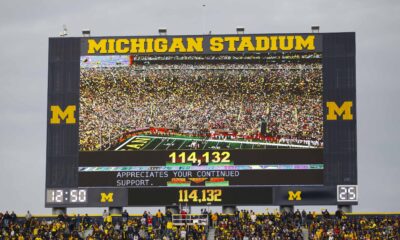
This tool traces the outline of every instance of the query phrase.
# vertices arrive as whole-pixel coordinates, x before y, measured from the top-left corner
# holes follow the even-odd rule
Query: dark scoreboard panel
[[[116,187],[151,187],[162,186],[166,187],[177,186],[242,186],[257,186],[280,185],[321,185],[323,178],[323,170],[300,170],[295,170],[196,170],[192,171],[188,170],[154,171],[139,171],[131,172],[127,171],[117,172],[85,172],[79,174],[79,185],[82,187],[95,187],[99,186]]]
[[[256,205],[260,206],[267,205],[317,205],[323,203],[331,205],[342,204],[356,204],[358,200],[357,186],[347,185],[343,185],[335,187],[308,186],[288,187],[229,187],[193,188],[123,188],[84,188],[74,189],[64,188],[48,189],[46,192],[46,207],[58,206],[81,207],[95,206],[99,207],[110,206],[149,206],[172,205],[186,204],[193,205]]]
[[[167,151],[117,151],[95,152],[80,152],[79,187],[158,187],[162,186],[166,187],[187,186],[197,187],[202,186],[261,186],[284,185],[323,185],[323,149],[266,149],[262,150],[189,150]]]
[[[65,206],[70,207],[140,206],[171,205],[185,203],[192,205],[308,205],[357,204],[358,198],[357,175],[355,55],[355,33],[333,33],[303,34],[269,34],[190,36],[161,36],[73,38],[51,38],[49,42],[49,69],[47,144],[45,207]],[[204,75],[204,67],[214,64],[213,69],[218,72],[221,65],[226,64],[226,68],[249,67],[243,71],[231,70],[230,79],[247,71],[251,74],[267,64],[258,77],[264,77],[264,83],[274,79],[268,74],[285,68],[289,76],[297,76],[292,72],[303,71],[304,82],[297,82],[291,88],[301,92],[309,86],[311,80],[323,81],[321,85],[309,87],[317,93],[315,99],[308,99],[309,95],[298,94],[299,103],[295,109],[285,110],[277,118],[291,115],[285,121],[293,121],[294,128],[305,122],[302,128],[308,137],[298,140],[296,134],[286,139],[280,139],[280,133],[292,131],[291,126],[283,129],[279,134],[268,124],[270,119],[264,116],[259,119],[261,135],[239,136],[236,129],[227,130],[222,134],[217,131],[212,132],[214,138],[204,139],[201,132],[175,131],[181,127],[173,125],[171,129],[135,128],[132,123],[141,122],[140,114],[129,115],[121,122],[113,109],[99,113],[98,108],[108,103],[101,98],[95,99],[97,95],[106,95],[115,88],[101,93],[97,91],[109,87],[108,82],[99,88],[92,79],[108,79],[111,83],[120,81],[115,77],[129,73],[146,89],[151,83],[146,81],[154,76],[154,72],[172,63],[172,71],[177,71],[176,66],[194,65],[186,72],[198,71],[200,76]],[[151,123],[154,116],[148,114],[164,107],[160,101],[141,114],[146,115],[145,123]],[[116,101],[115,108],[125,112],[132,107]],[[239,119],[254,109],[249,105],[235,117]],[[309,130],[314,124],[320,126],[322,133],[311,134]],[[304,104],[310,100],[318,101],[320,105],[308,108]],[[263,89],[270,94],[268,88],[279,89],[279,84],[275,86],[266,85]],[[210,74],[210,78],[224,80],[223,76]],[[249,93],[254,94],[253,89],[245,90],[241,100]],[[185,114],[178,121],[191,118],[190,114]],[[268,114],[271,110],[267,105],[255,109],[267,109]],[[180,79],[178,73],[170,79]],[[114,112],[109,116],[101,116],[108,112]],[[139,68],[148,68],[149,74]],[[316,116],[311,109],[317,108]],[[311,112],[302,115],[302,110]],[[121,125],[129,122],[129,126]]]
[[[323,148],[312,149],[260,149],[206,150],[174,150],[152,151],[85,151],[79,152],[79,166],[84,167],[107,166],[162,166],[168,164],[188,163],[192,165],[204,165],[212,163],[227,163],[236,165],[257,164],[323,164]],[[184,153],[185,158],[182,157]]]
[[[273,192],[272,188],[171,188],[163,190],[162,195],[160,195],[160,189],[128,189],[128,205],[134,206],[135,205],[158,205],[159,203],[157,196],[162,197],[167,204],[177,204],[181,203],[193,205],[235,205],[239,204],[262,205],[269,205],[273,203]],[[248,198],[245,196],[252,196]]]

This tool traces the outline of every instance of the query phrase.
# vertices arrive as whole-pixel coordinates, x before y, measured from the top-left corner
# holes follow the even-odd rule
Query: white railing
[[[180,226],[191,225],[195,225],[195,224],[199,225],[208,226],[209,222],[208,221],[208,215],[204,214],[183,214],[185,215],[179,214],[173,214],[172,217],[172,221],[173,225]]]

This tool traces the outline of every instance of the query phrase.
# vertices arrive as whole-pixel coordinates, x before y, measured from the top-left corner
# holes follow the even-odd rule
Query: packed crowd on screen
[[[267,122],[267,135],[282,143],[318,146],[322,146],[323,133],[322,92],[322,63],[273,63],[257,64],[235,63],[219,63],[209,64],[205,63],[187,64],[164,63],[162,64],[148,64],[118,67],[81,68],[80,143],[81,150],[99,150],[100,145],[113,140],[129,131],[154,127],[172,128],[179,131],[194,130],[228,129],[235,132],[237,137],[259,136],[261,120]]]

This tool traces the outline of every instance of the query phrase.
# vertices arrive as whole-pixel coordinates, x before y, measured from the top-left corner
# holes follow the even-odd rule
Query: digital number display
[[[87,190],[85,189],[47,189],[46,196],[46,202],[49,203],[86,203],[87,201]]]
[[[222,202],[222,190],[220,189],[207,189],[199,190],[195,189],[193,190],[187,189],[181,190],[183,189],[179,190],[179,200],[177,200],[181,203],[205,203]]]
[[[63,198],[64,194],[63,190],[47,190],[47,202],[59,203],[63,203],[64,202]]]
[[[358,201],[358,186],[356,185],[338,185],[337,188],[337,201],[340,202]]]
[[[249,188],[233,187],[231,188],[166,188],[161,191],[157,188],[132,188],[128,189],[128,205],[131,206],[173,205],[184,204],[197,205],[230,205],[232,204],[237,205],[241,204],[256,205],[268,205],[273,203],[273,195],[272,188]]]
[[[82,202],[86,202],[87,200],[87,196],[86,198],[87,193],[86,190],[80,189],[75,189],[70,191],[70,198],[69,198],[71,203]]]
[[[200,154],[196,152],[172,152],[169,156],[171,164],[172,163],[188,163],[197,164],[199,165],[203,163],[204,164],[215,163],[225,163],[227,164],[231,162],[230,157],[231,153],[227,151],[219,152],[217,151],[211,152],[206,152]]]

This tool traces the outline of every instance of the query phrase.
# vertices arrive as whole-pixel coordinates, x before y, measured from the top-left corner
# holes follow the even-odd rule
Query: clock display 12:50
[[[49,190],[46,191],[48,191],[47,198],[48,202],[59,203],[67,202],[74,203],[82,203],[87,201],[87,190],[85,189],[53,189]]]

